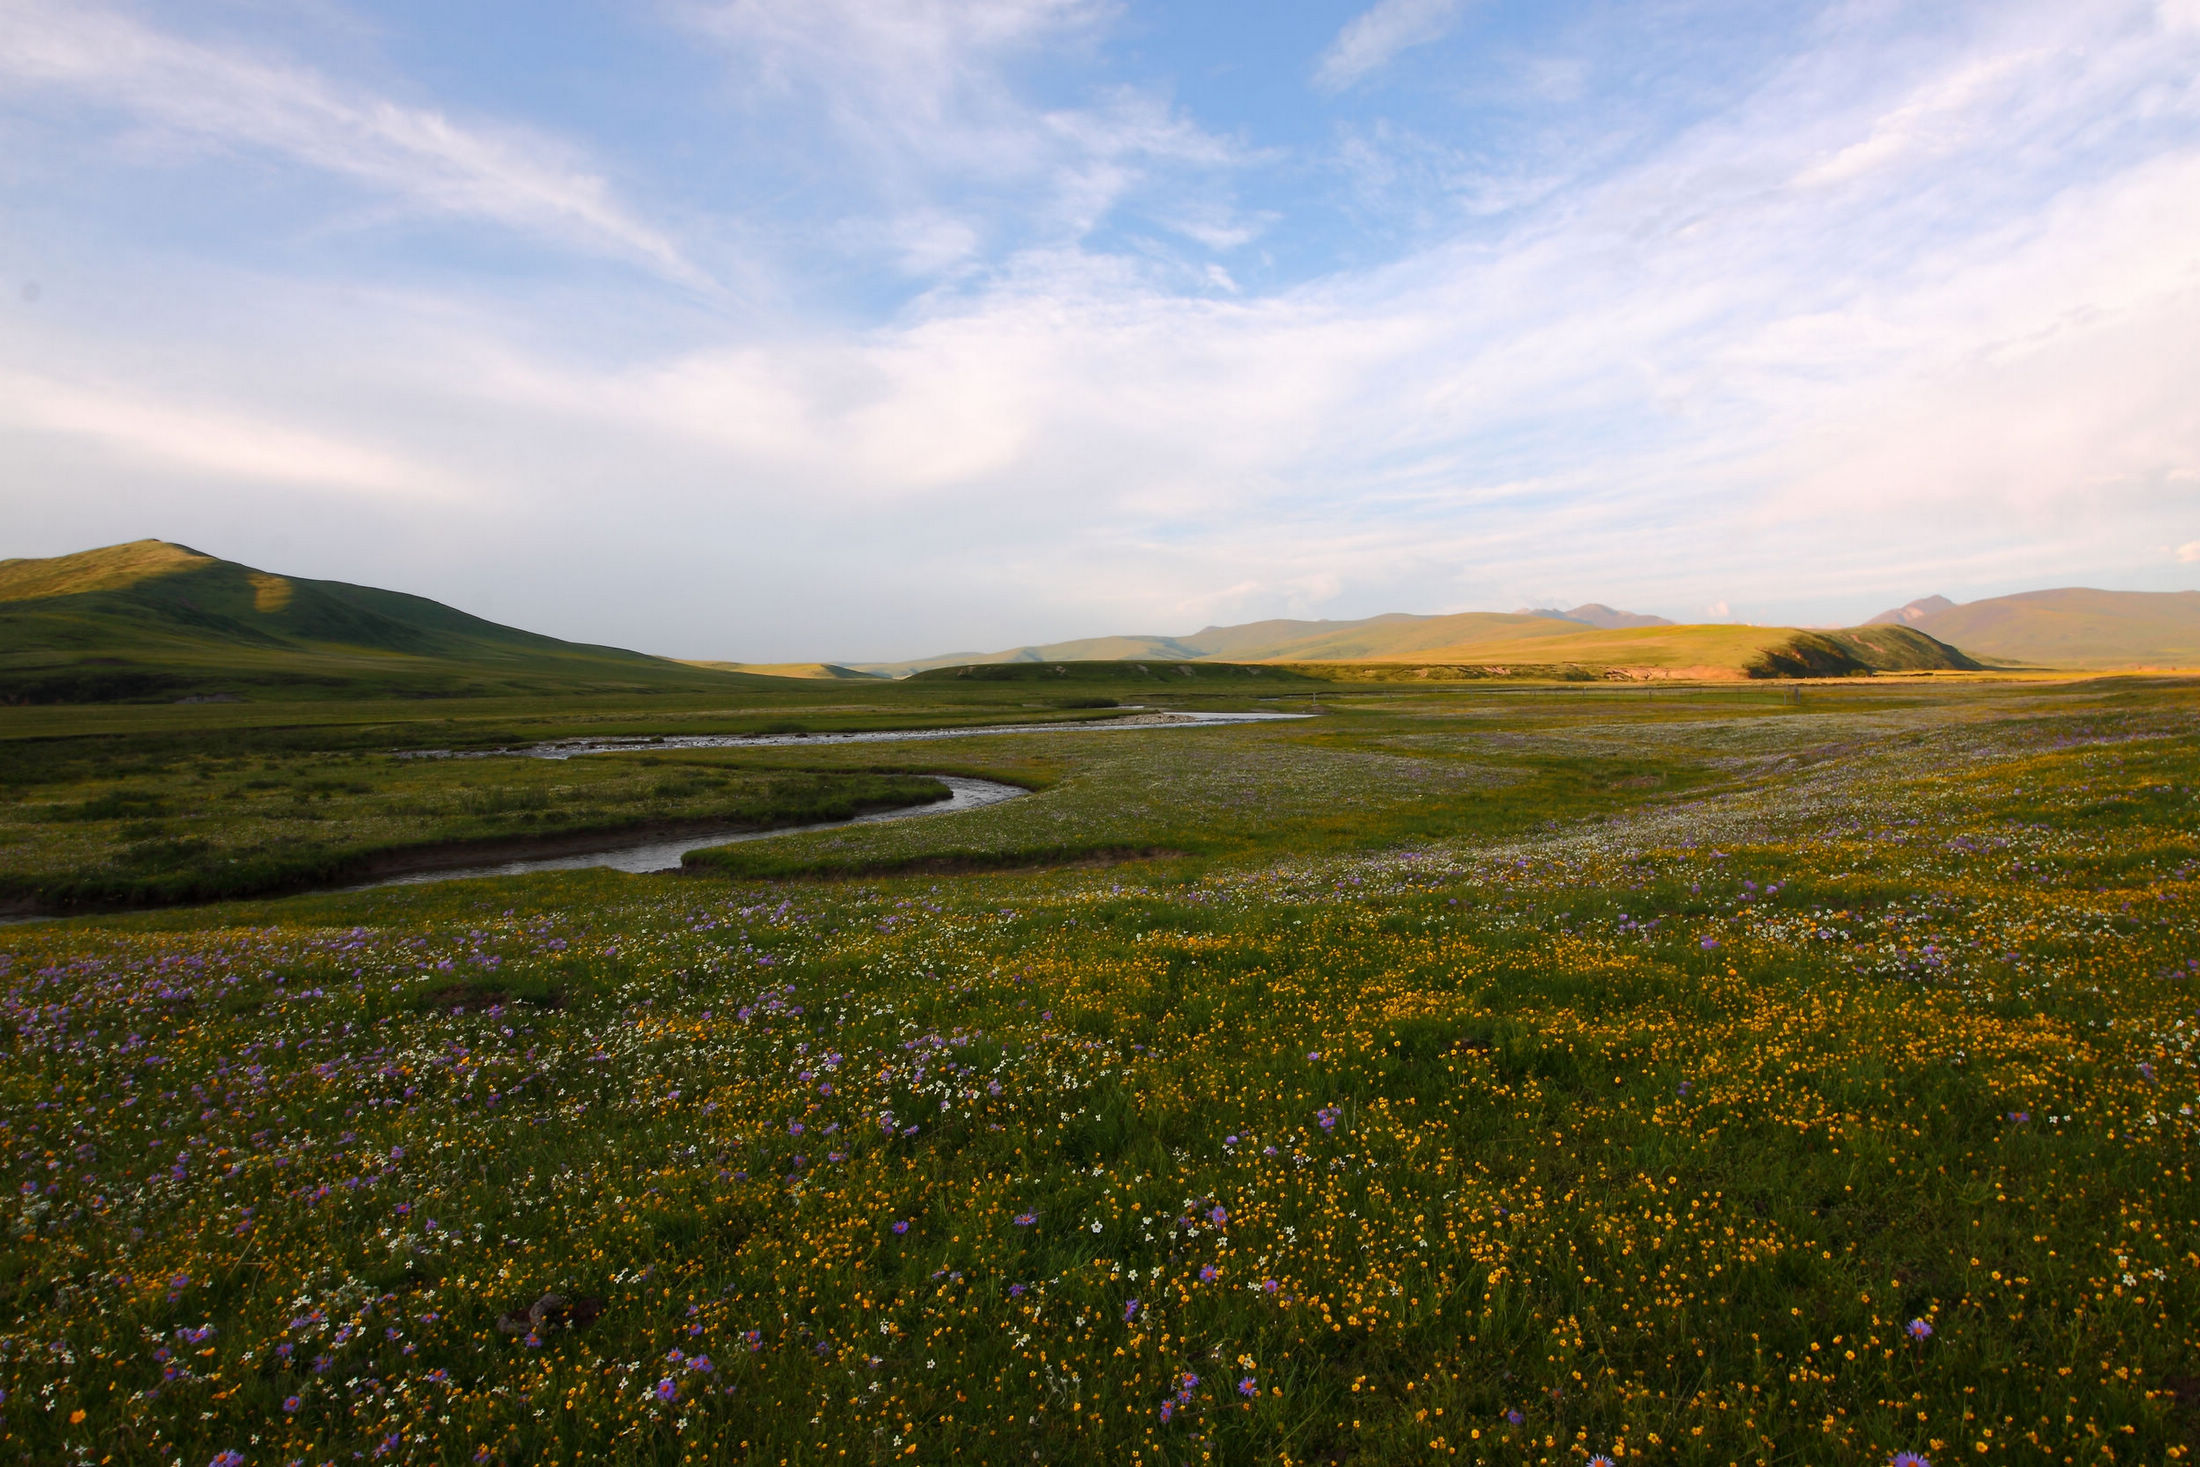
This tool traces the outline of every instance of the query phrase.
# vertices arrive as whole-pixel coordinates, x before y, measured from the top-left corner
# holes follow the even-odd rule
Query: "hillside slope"
[[[2081,588],[2062,588],[2022,593],[1933,609],[1909,621],[1910,627],[1961,646],[1976,656],[2004,663],[2072,669],[2200,667],[2200,591],[2128,592]]]
[[[688,666],[621,649],[572,643],[487,621],[426,598],[351,584],[277,576],[164,541],[147,540],[59,557],[0,561],[0,702],[83,702],[261,695],[442,695],[516,692],[692,690],[766,683],[762,680]]]
[[[1386,669],[1411,669],[1416,677],[1537,676],[1704,680],[1860,676],[1881,672],[1977,670],[1981,665],[1959,650],[1911,628],[1886,626],[1822,632],[1794,628],[1724,625],[1681,625],[1596,630],[1554,622],[1562,634],[1533,639],[1513,635],[1432,648],[1410,656],[1312,661],[1293,664],[1351,680],[1392,676]]]

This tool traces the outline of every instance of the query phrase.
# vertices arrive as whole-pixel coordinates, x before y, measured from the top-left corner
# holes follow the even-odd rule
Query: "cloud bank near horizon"
[[[2185,588],[2200,541],[2200,4],[1825,5],[1777,17],[1715,2],[1609,9],[1399,0],[1282,22],[1234,2],[1189,11],[1092,0],[687,0],[615,17],[574,6],[424,17],[0,1],[0,492],[13,532],[0,555],[49,554],[151,533],[285,571],[394,586],[560,635],[739,660],[890,657],[1225,621],[1604,602],[1677,617],[1839,623],[1936,590],[1962,599],[2059,583]]]

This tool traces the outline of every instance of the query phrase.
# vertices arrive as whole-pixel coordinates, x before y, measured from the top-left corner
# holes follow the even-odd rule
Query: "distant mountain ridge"
[[[1768,668],[1849,665],[1881,671],[1976,668],[1982,664],[2078,670],[2200,666],[2200,592],[2124,592],[2067,587],[1958,604],[1943,595],[1926,596],[1845,631],[1723,624],[1689,625],[1591,602],[1573,608],[1427,616],[1393,613],[1355,620],[1271,620],[1232,626],[1209,626],[1182,636],[1133,635],[1029,645],[990,653],[962,652],[898,663],[848,662],[855,670],[897,677],[932,668],[1021,661],[1174,660],[1337,665],[1411,663],[1429,667],[1594,666],[1655,676],[1765,676]],[[1889,628],[1923,634],[1924,644],[1878,636]]]
[[[1517,614],[1566,620],[1606,630],[1677,625],[1672,620],[1655,615],[1625,612],[1600,603],[1587,603],[1565,611],[1550,609],[1523,609]]]
[[[1232,626],[1209,626],[1182,636],[1128,635],[1029,645],[990,653],[962,652],[898,662],[845,662],[852,669],[898,677],[934,668],[1018,661],[1070,662],[1149,659],[1187,661],[1275,662],[1280,661],[1337,662],[1407,659],[1438,654],[1467,644],[1488,645],[1566,637],[1584,630],[1673,626],[1671,622],[1591,603],[1572,612],[1462,613],[1443,615],[1384,614],[1356,620],[1274,619]],[[1587,613],[1614,619],[1590,621]]]
[[[484,620],[423,597],[345,583],[284,576],[229,562],[171,542],[143,540],[59,557],[0,560],[0,702],[31,703],[239,697],[247,694],[405,696],[548,691],[641,691],[737,687],[762,682],[610,647],[574,643]]]
[[[2200,591],[2160,592],[2109,591],[2091,588],[2061,588],[2021,593],[1958,604],[1941,595],[1930,596],[1875,616],[1868,625],[1901,624],[1962,647],[1974,656],[2005,665],[2075,669],[2200,668]]]

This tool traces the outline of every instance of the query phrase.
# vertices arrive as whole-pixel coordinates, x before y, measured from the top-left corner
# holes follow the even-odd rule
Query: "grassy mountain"
[[[2156,593],[2063,588],[1993,598],[1957,605],[1936,597],[1911,606],[1931,608],[1905,619],[1909,625],[1943,641],[1956,643],[1976,656],[2001,663],[2063,668],[2200,667],[2200,591]]]
[[[271,574],[156,539],[58,557],[0,561],[0,702],[174,701],[185,697],[439,695],[569,691],[698,690],[772,684],[614,648],[571,643],[487,621],[425,598],[366,587]]]

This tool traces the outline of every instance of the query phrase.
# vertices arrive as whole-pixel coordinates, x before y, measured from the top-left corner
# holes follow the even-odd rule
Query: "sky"
[[[2200,588],[2200,0],[1639,0],[626,0],[616,3],[0,0],[0,556],[44,556],[154,535],[269,570],[404,589],[529,629],[678,656],[753,661],[890,658],[1267,619],[1605,603],[1680,619],[1840,625],[1929,593],[1962,600],[2058,585]]]

